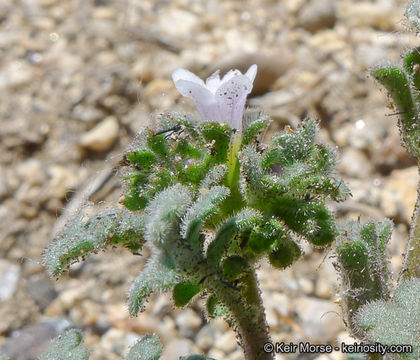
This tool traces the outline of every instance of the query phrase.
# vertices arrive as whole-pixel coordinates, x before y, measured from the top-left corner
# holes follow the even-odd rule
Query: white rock
[[[352,148],[345,148],[342,153],[339,160],[338,167],[339,171],[351,177],[361,178],[365,178],[370,176],[372,169],[372,167],[367,157],[359,150]]]
[[[287,316],[289,312],[289,308],[290,304],[289,299],[285,294],[276,292],[272,292],[274,293],[263,293],[263,302],[266,309],[273,309],[278,313],[282,315]]]
[[[142,93],[142,98],[146,100],[153,108],[158,109],[167,109],[173,104],[174,100],[179,94],[174,86],[172,81],[165,79],[157,78],[152,81],[147,85]]]
[[[311,32],[315,32],[321,29],[326,28],[330,28],[334,26],[336,20],[335,9],[335,2],[328,0],[312,0],[307,4],[303,7],[299,13],[298,20],[299,25]]]
[[[229,354],[236,350],[237,346],[235,334],[231,331],[228,331],[216,339],[215,347],[220,350],[224,352],[225,354]]]
[[[87,106],[80,104],[76,106],[75,106],[72,113],[74,117],[75,117],[80,120],[88,123],[91,122],[96,121],[102,118],[103,118],[104,114],[103,111],[97,108],[91,106]]]
[[[176,319],[176,323],[178,327],[180,335],[184,337],[192,337],[194,333],[196,333],[201,325],[201,319],[191,308],[187,308],[178,315]]]
[[[400,170],[394,170],[386,181],[385,186],[381,195],[381,207],[387,217],[399,216],[403,218],[408,222],[410,221],[414,208],[417,195],[417,186],[419,179],[417,166],[414,166],[409,168]]]
[[[210,350],[207,355],[209,358],[216,359],[225,359],[226,357],[225,353],[222,351],[214,348]]]
[[[20,267],[17,265],[5,260],[0,259],[0,301],[6,301],[11,299],[16,290],[18,284],[20,273]]]
[[[85,148],[95,151],[100,151],[98,152],[109,150],[114,143],[118,136],[119,131],[119,127],[118,120],[113,116],[109,116],[100,123],[83,135],[80,140],[80,145]]]
[[[320,267],[318,271],[318,277],[315,288],[315,293],[318,297],[322,298],[327,299],[331,298],[331,295],[335,293],[335,291],[338,281],[338,276],[336,271],[333,265],[333,261],[331,257],[327,256]]]
[[[110,354],[115,353],[119,355],[123,355],[132,344],[139,339],[136,334],[132,333],[127,333],[123,330],[111,328],[101,337],[101,341],[99,342],[98,347],[108,351]]]
[[[296,308],[295,307],[296,312],[302,323],[302,327],[306,334],[315,342],[320,342],[324,343],[335,339],[337,333],[342,330],[344,326],[340,313],[339,307],[329,301],[308,297],[304,297],[297,300],[295,304]]]
[[[23,62],[19,61],[15,61],[8,64],[8,66],[3,68],[0,72],[0,89],[9,88],[16,88],[21,87],[28,84],[33,80],[34,72],[32,68],[28,65]]]
[[[346,20],[350,26],[355,27],[368,26],[381,29],[382,30],[392,30],[397,23],[401,15],[395,8],[395,3],[391,0],[381,0],[373,3],[365,1],[361,2],[345,1],[341,1],[337,3],[338,17]]]
[[[179,360],[180,357],[183,356],[191,355],[193,348],[193,344],[192,340],[175,338],[165,345],[164,350],[160,359],[161,360]]]
[[[48,169],[48,173],[51,179],[48,187],[49,189],[47,194],[48,198],[55,198],[62,199],[68,191],[75,188],[78,182],[78,177],[76,173],[68,168],[63,166],[57,165],[53,165]]]
[[[214,345],[216,334],[214,327],[210,324],[208,324],[201,328],[196,337],[194,342],[201,350],[206,352]]]
[[[306,278],[302,278],[298,280],[298,283],[302,292],[306,295],[308,295],[312,293],[314,289],[314,285],[312,281]]]
[[[241,360],[245,357],[244,356],[243,350],[239,349],[236,350],[232,353],[230,354],[229,359],[232,360]]]
[[[165,316],[162,320],[155,316],[149,318],[153,321],[149,321],[148,324],[151,324],[147,333],[154,332],[158,333],[160,337],[162,342],[165,343],[171,340],[177,336],[177,331],[175,321],[172,317]],[[155,326],[154,322],[158,322]]]
[[[16,174],[20,181],[26,182],[31,185],[40,185],[45,183],[47,177],[44,169],[39,159],[32,158],[20,163],[16,168]]]
[[[5,170],[4,168],[0,166],[0,199],[8,195],[9,187],[6,174],[5,175]]]
[[[385,49],[383,45],[379,45],[374,43],[369,43],[367,44],[361,44],[355,49],[356,55],[356,59],[367,69],[375,66],[378,64],[382,63],[388,56],[389,49]]]
[[[171,36],[179,37],[188,35],[192,36],[193,32],[193,28],[198,24],[198,17],[191,12],[173,8],[169,8],[159,16],[159,22],[158,24],[159,30]]]

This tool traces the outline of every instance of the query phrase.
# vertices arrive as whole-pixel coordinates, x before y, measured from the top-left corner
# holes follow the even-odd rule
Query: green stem
[[[230,195],[224,202],[221,208],[221,213],[225,216],[230,216],[236,211],[240,210],[245,204],[245,203],[239,190],[240,166],[238,157],[238,153],[241,147],[242,141],[242,133],[238,132],[240,133],[234,134],[229,147],[227,157],[227,165],[228,169],[225,180],[225,184],[230,190]]]
[[[268,330],[268,326],[266,322],[265,314],[256,277],[255,270],[251,270],[241,281],[244,289],[232,288],[224,284],[217,286],[216,295],[220,300],[229,310],[233,318],[234,329],[237,335],[244,352],[245,360],[274,360],[274,354],[264,352],[264,344],[271,341]]]
[[[240,149],[242,141],[242,133],[238,132],[240,133],[234,134],[229,147],[227,158],[228,171],[226,179],[227,185],[232,188],[237,186],[239,179],[239,161],[237,155]]]
[[[400,280],[408,280],[412,278],[420,278],[420,213],[420,182],[417,191],[417,200],[412,219],[412,223],[410,231],[409,239],[406,252],[402,270]],[[420,170],[420,163],[419,168]]]

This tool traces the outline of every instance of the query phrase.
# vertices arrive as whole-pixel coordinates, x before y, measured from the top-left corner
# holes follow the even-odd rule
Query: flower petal
[[[253,84],[247,76],[243,75],[236,75],[238,76],[231,77],[229,81],[222,84],[222,85],[216,92],[216,100],[218,104],[218,112],[220,117],[220,121],[228,123],[231,127],[241,131],[242,129],[242,118],[247,95],[252,91]]]
[[[242,119],[247,95],[251,92],[256,74],[257,70],[257,65],[253,64],[244,75],[238,70],[231,70],[220,80],[220,71],[218,70],[208,77],[205,82],[189,71],[184,69],[177,69],[172,75],[175,86],[182,95],[191,98],[194,102],[203,120],[209,120],[226,123],[232,127],[240,131],[242,130]]]
[[[220,70],[218,70],[216,71],[206,79],[206,87],[214,94],[220,86],[221,84],[220,75]]]
[[[239,70],[235,69],[236,70],[231,70],[225,74],[221,81],[221,85],[227,82],[231,79],[236,76],[242,75],[242,74]]]
[[[253,83],[256,76],[257,70],[258,69],[256,64],[252,64],[254,65],[251,65],[245,74],[249,79],[251,83]]]
[[[191,72],[185,69],[180,68],[176,70],[172,73],[172,77],[174,84],[178,81],[181,80],[190,81],[199,85],[204,86],[205,86],[204,81],[197,76]],[[180,93],[184,96],[187,96],[182,93]]]
[[[218,121],[217,107],[217,103],[215,99],[215,95],[209,91],[205,85],[198,84],[192,81],[181,79],[175,82],[175,86],[180,93],[184,96],[192,99],[195,105],[201,116],[205,120],[211,120]]]

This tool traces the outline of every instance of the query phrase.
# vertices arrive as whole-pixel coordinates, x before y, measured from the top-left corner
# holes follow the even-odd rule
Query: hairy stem
[[[264,344],[271,341],[268,330],[268,326],[266,322],[265,314],[255,272],[254,270],[248,273],[245,278],[241,281],[244,287],[241,292],[228,286],[218,287],[217,294],[219,298],[229,310],[233,318],[234,329],[244,351],[245,360],[270,360],[274,359],[274,354],[264,352]]]
[[[417,191],[417,200],[413,215],[408,244],[406,252],[402,270],[400,280],[408,280],[411,278],[420,278],[420,214],[420,182]]]

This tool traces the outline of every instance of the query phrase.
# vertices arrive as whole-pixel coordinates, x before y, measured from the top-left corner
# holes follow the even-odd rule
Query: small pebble
[[[94,151],[101,152],[109,150],[115,142],[117,138],[119,133],[119,128],[118,121],[115,116],[110,116],[105,119],[89,131],[82,136],[79,142],[82,147]]]
[[[18,285],[21,270],[19,266],[4,259],[0,259],[0,302],[5,301],[11,299],[15,292]]]

